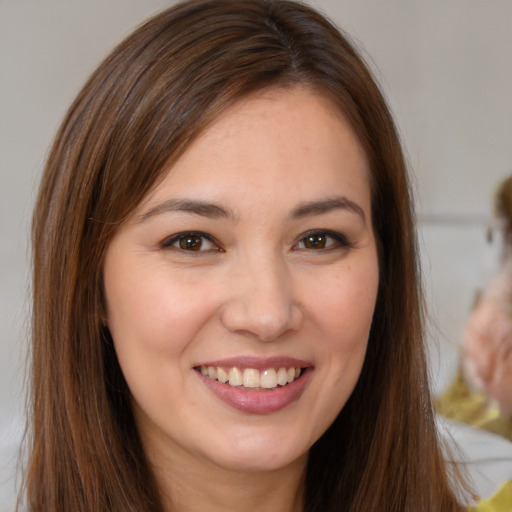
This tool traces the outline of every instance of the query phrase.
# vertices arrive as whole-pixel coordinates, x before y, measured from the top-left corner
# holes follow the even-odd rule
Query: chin
[[[232,440],[228,449],[219,446],[215,453],[211,453],[210,458],[215,464],[227,470],[252,473],[257,472],[270,472],[277,471],[291,465],[304,463],[307,458],[308,449],[299,442],[300,446],[289,444],[289,438],[287,443],[280,439],[276,440],[271,440],[267,437],[258,439],[259,436],[250,436]]]
[[[307,454],[298,457],[274,456],[256,456],[244,454],[238,457],[224,457],[220,460],[212,461],[218,466],[226,470],[239,473],[268,473],[277,472],[286,468],[307,460]]]

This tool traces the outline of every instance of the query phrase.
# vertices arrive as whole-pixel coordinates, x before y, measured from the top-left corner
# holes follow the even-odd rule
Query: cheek
[[[183,280],[164,267],[124,267],[121,257],[114,268],[109,267],[110,272],[106,275],[105,286],[108,326],[111,332],[120,366],[137,405],[136,409],[141,417],[159,418],[170,406],[177,411],[180,405],[180,397],[185,396],[186,382],[191,363],[188,350],[194,346],[196,334],[216,310],[212,293],[205,293],[205,285]]]
[[[379,279],[377,265],[370,260],[366,265],[343,268],[337,273],[333,273],[327,280],[310,285],[311,302],[309,308],[314,312],[313,317],[324,332],[333,352],[337,350],[357,350],[359,345],[366,344],[373,316],[376,300]]]
[[[378,272],[374,266],[370,266],[339,273],[337,277],[311,288],[313,300],[310,305],[311,317],[317,338],[315,345],[317,369],[315,395],[309,414],[314,426],[310,440],[311,445],[320,437],[334,420],[345,405],[353,391],[359,378],[365,357],[370,329],[372,321],[376,299],[378,283]]]
[[[317,283],[317,287],[312,287],[310,311],[319,335],[319,351],[326,378],[323,383],[324,389],[329,390],[331,398],[340,409],[354,388],[359,376],[364,360],[376,302],[379,278],[376,260],[370,260],[366,265],[344,268],[327,282]]]
[[[207,294],[198,290],[197,283],[180,281],[177,275],[170,276],[168,268],[161,267],[136,270],[132,267],[126,270],[120,261],[114,272],[110,272],[110,280],[104,280],[108,310],[108,325],[111,332],[118,360],[127,383],[135,399],[151,417],[158,417],[160,410],[167,410],[169,406],[168,400],[172,400],[175,409],[177,397],[182,396],[187,385],[185,381],[192,363],[189,356],[198,332],[215,311],[211,292]]]
[[[190,339],[207,314],[209,307],[206,301],[202,300],[202,308],[197,308],[198,298],[197,287],[194,283],[182,282],[175,276],[169,275],[165,268],[124,271],[121,264],[105,283],[108,324],[116,344],[120,346],[128,342],[144,344],[147,348],[157,351],[168,351],[179,350],[185,340]],[[208,297],[212,294],[205,294],[204,287],[200,297]]]

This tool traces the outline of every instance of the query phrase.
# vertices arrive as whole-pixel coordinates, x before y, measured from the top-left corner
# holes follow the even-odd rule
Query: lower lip
[[[257,391],[240,389],[207,377],[198,372],[196,373],[215,395],[230,406],[242,412],[254,414],[266,414],[278,411],[298,400],[301,396],[312,372],[312,368],[306,368],[298,379],[284,386],[271,390]]]

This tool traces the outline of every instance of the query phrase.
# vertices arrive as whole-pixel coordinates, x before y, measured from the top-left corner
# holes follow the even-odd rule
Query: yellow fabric
[[[495,495],[491,498],[482,502],[476,506],[469,508],[470,512],[512,512],[512,480],[503,485]]]
[[[457,377],[453,383],[447,388],[437,400],[438,412],[449,419],[467,424],[502,436],[512,441],[512,418],[502,417],[498,409],[489,404],[484,393],[471,391],[464,379],[460,368]],[[512,512],[512,480],[503,484],[499,490],[492,498],[483,501],[476,506],[469,508],[470,512]]]
[[[512,441],[512,418],[502,416],[497,408],[489,404],[484,393],[471,391],[466,383],[460,370],[459,371],[457,377],[453,383],[447,388],[437,400],[437,404],[438,412],[449,419],[467,424],[502,436]]]

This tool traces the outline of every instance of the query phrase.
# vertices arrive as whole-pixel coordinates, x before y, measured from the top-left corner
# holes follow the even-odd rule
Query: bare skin
[[[304,479],[310,447],[321,437],[345,405],[358,380],[365,356],[379,282],[378,259],[372,223],[369,170],[366,156],[350,125],[327,99],[301,87],[264,91],[236,104],[198,138],[116,234],[107,251],[104,272],[109,327],[123,373],[132,394],[136,422],[168,510],[183,512],[302,512]],[[229,382],[218,375],[229,373]]]
[[[269,472],[259,472],[249,473],[234,471],[221,471],[214,465],[206,464],[199,468],[194,464],[187,463],[188,455],[182,454],[184,459],[182,463],[176,463],[177,453],[173,453],[172,461],[169,461],[169,470],[162,468],[155,468],[155,473],[164,492],[164,505],[168,510],[184,512],[237,512],[243,511],[260,512],[276,511],[283,512],[303,512],[303,476],[306,468],[307,454],[288,467]],[[149,457],[154,460],[161,459],[161,453],[159,457]],[[172,493],[164,491],[172,489]]]

